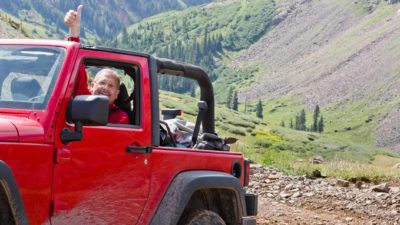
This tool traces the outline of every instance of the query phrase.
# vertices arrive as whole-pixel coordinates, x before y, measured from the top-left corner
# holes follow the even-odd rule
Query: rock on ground
[[[342,187],[342,184],[346,181],[333,178],[318,178],[310,179],[305,176],[288,176],[272,168],[263,167],[259,165],[252,165],[251,181],[246,191],[259,193],[259,210],[257,224],[261,225],[272,224],[364,224],[380,224],[396,224],[400,225],[400,187],[390,187],[387,183],[376,185],[368,183],[356,184],[349,182]]]

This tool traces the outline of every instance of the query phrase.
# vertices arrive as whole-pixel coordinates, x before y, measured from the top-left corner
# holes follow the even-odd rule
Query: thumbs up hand
[[[76,11],[72,10],[69,10],[66,14],[64,18],[65,25],[66,24],[69,28],[69,35],[72,37],[79,37],[80,31],[81,12],[82,12],[83,5],[79,5]]]

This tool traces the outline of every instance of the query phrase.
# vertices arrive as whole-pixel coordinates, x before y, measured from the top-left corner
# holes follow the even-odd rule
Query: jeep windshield
[[[45,109],[52,92],[65,56],[65,52],[64,48],[32,46],[0,45],[0,108],[36,109]]]

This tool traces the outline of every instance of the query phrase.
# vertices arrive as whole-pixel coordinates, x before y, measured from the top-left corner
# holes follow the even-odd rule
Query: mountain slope
[[[32,0],[2,0],[0,3],[0,9],[22,20],[35,26],[41,26],[52,32],[43,34],[41,37],[51,36],[65,37],[66,27],[63,22],[64,14],[70,9],[76,9],[79,4],[83,4],[84,8],[82,16],[83,28],[82,36],[86,38],[86,33],[90,33],[87,38],[92,39],[97,36],[104,39],[110,39],[124,27],[145,18],[158,13],[171,10],[182,9],[192,6],[210,2],[211,0],[117,0],[105,0],[97,1],[89,0],[85,1],[75,0],[71,1],[51,0],[38,1]],[[39,33],[32,32],[37,36],[40,37]]]
[[[240,95],[241,99],[253,99],[261,97],[266,100],[278,99],[284,96],[292,98],[297,102],[305,105],[310,111],[317,103],[327,111],[328,132],[338,132],[347,129],[348,136],[354,136],[361,141],[372,142],[378,146],[389,147],[393,149],[398,149],[400,142],[400,118],[399,107],[400,63],[399,38],[400,32],[399,25],[400,19],[397,15],[398,5],[392,5],[379,1],[375,4],[370,1],[353,1],[339,0],[337,1],[292,1],[279,5],[281,14],[281,22],[258,42],[245,51],[237,55],[230,65],[233,69],[244,68],[250,63],[259,65],[260,71],[259,80],[249,88],[243,88]]]
[[[10,16],[4,13],[1,13],[0,16],[0,38],[26,38],[26,36],[21,32],[22,31],[15,28],[19,28],[20,24],[17,23],[10,18]]]
[[[286,92],[290,95],[282,94],[265,103],[264,120],[259,119],[247,114],[254,114],[254,107],[248,105],[244,111],[241,104],[238,109],[245,112],[237,112],[220,105],[216,107],[216,127],[218,132],[224,136],[238,137],[239,141],[231,147],[235,151],[242,151],[255,160],[284,170],[290,173],[302,173],[318,169],[328,175],[337,175],[338,170],[345,175],[366,177],[384,177],[391,173],[391,165],[385,163],[384,170],[375,170],[374,165],[377,161],[377,156],[385,156],[393,161],[398,162],[394,154],[374,147],[364,137],[370,134],[373,129],[378,118],[373,110],[369,110],[363,113],[364,102],[355,100],[353,105],[345,104],[335,101],[339,104],[327,103],[322,111],[324,117],[333,120],[329,125],[328,131],[324,133],[317,133],[305,132],[277,126],[283,118],[287,119],[303,107],[304,98],[295,98],[292,93]],[[274,1],[266,0],[229,0],[216,2],[209,5],[185,10],[182,14],[174,11],[153,17],[126,30],[127,34],[131,35],[127,43],[123,43],[123,34],[116,41],[118,45],[126,44],[131,49],[146,48],[154,53],[161,54],[182,59],[189,59],[195,55],[199,60],[211,55],[213,62],[221,64],[229,59],[224,58],[240,50],[244,50],[238,57],[242,62],[233,63],[234,69],[226,68],[222,65],[216,71],[223,73],[218,76],[216,92],[217,95],[226,90],[221,86],[221,81],[227,81],[228,86],[239,87],[243,85],[248,85],[267,70],[262,66],[263,60],[257,61],[247,60],[252,57],[257,58],[255,46],[265,40],[263,39],[252,47],[253,52],[246,54],[248,46],[256,41],[273,26],[275,26],[270,35],[296,13],[297,7],[311,8],[310,1],[303,1],[294,6],[294,1],[279,1],[280,13],[276,14]],[[197,99],[166,92],[160,92],[161,107],[174,108],[182,108],[186,119],[195,120]],[[344,140],[336,135],[335,129],[344,134],[340,128],[350,128],[349,135],[357,134],[362,140],[357,142],[352,140]],[[332,163],[321,165],[312,165],[305,163],[317,155],[322,156]],[[349,13],[352,22],[341,28],[343,33],[350,27],[354,26],[366,15],[354,15]],[[342,168],[331,168],[331,165],[343,165],[341,160],[349,160],[357,166],[348,168],[349,174]],[[291,54],[286,59],[295,59],[301,62],[301,58],[295,56],[305,54],[300,50],[295,54]],[[346,122],[346,126],[340,123],[340,119],[352,114],[351,122]],[[279,54],[283,49],[282,45],[277,45],[270,55]],[[285,43],[295,43],[295,36],[304,35],[300,31]],[[341,36],[331,30],[324,38]],[[278,71],[284,71],[285,61],[281,61],[281,65],[274,68]],[[357,129],[359,123],[368,125],[367,129]],[[377,106],[375,111],[382,114],[383,110]],[[295,28],[288,26],[287,35]],[[286,39],[283,33],[277,40]],[[273,47],[272,42],[269,47],[261,44],[261,48]],[[331,114],[327,114],[328,107],[332,107]],[[154,42],[160,32],[161,39]],[[131,45],[135,41],[144,45]],[[307,18],[301,18],[297,20],[305,22]],[[196,46],[195,51],[187,46]],[[304,42],[296,47],[306,46]],[[284,54],[274,60],[279,61]],[[298,23],[297,27],[302,27],[302,23]],[[32,27],[40,32],[39,27]],[[334,20],[333,16],[326,20]],[[342,110],[334,110],[333,106]],[[25,29],[27,25],[23,24],[22,28]],[[185,23],[191,26],[181,26]],[[343,25],[349,21],[344,20]],[[149,40],[154,41],[148,45]],[[315,9],[314,13],[321,9]],[[349,109],[350,105],[354,113]],[[342,16],[348,15],[343,12]],[[323,12],[329,14],[328,10]]]
[[[275,14],[275,4],[273,0],[258,0],[248,1],[242,0],[240,1],[226,1],[214,2],[203,6],[190,8],[183,11],[172,11],[160,14],[146,19],[129,27],[117,36],[118,37],[111,45],[132,50],[148,52],[159,56],[194,64],[199,65],[208,71],[213,80],[217,78],[217,74],[214,71],[217,66],[218,60],[231,51],[236,51],[248,48],[253,43],[257,41],[273,25],[271,19]],[[162,87],[167,90],[176,91],[181,93],[191,91],[193,86],[186,84],[180,84],[177,80],[169,81],[162,80]]]

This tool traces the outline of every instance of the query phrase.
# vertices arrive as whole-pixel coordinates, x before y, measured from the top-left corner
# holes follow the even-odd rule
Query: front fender
[[[10,168],[5,162],[0,160],[0,180],[1,186],[5,192],[7,196],[9,202],[8,202],[11,207],[12,212],[16,221],[16,224],[21,225],[27,225],[29,224],[21,196],[14,176]]]

